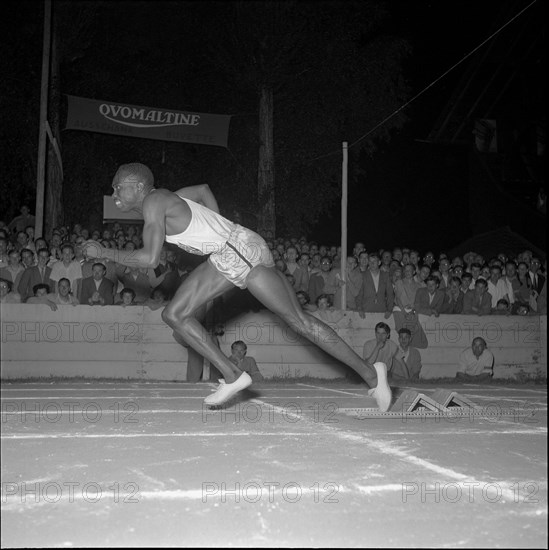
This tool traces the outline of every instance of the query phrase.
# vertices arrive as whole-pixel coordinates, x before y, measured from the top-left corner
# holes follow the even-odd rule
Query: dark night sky
[[[413,53],[405,66],[405,74],[414,96],[467,54],[492,32],[502,4],[502,0],[388,0],[386,4],[391,14],[391,31],[409,40]],[[422,243],[407,241],[425,237],[427,230],[440,220],[439,213],[434,217],[417,222],[417,209],[410,194],[399,207],[402,211],[398,224],[393,221],[373,238],[362,233],[361,220],[366,212],[375,210],[372,194],[383,192],[384,176],[395,187],[401,180],[403,186],[417,185],[414,177],[422,178],[425,174],[410,171],[418,154],[426,156],[419,161],[429,162],[429,153],[425,153],[418,141],[426,137],[466,66],[466,61],[406,108],[405,113],[409,118],[409,122],[390,144],[384,147],[375,160],[365,164],[368,179],[366,185],[350,199],[349,218],[349,240],[369,240],[377,247],[409,244],[421,248]],[[4,24],[8,26],[2,39],[8,48],[8,55],[24,56],[28,63],[29,52],[33,52],[32,67],[25,86],[21,86],[22,93],[30,93],[29,102],[38,100],[40,73],[42,1],[8,1],[4,3]],[[317,238],[333,242],[339,239],[339,204],[335,204],[333,217],[320,224],[313,233]],[[121,15],[137,5],[134,1],[117,2]],[[439,234],[435,239],[431,234],[431,241],[426,237],[424,246],[443,246]],[[459,237],[459,231],[447,233],[447,246],[452,246]],[[515,1],[516,11],[528,5],[530,1]],[[112,36],[112,49],[125,42]],[[121,26],[120,35],[127,34],[131,37],[132,29]],[[4,140],[1,146],[9,163],[9,153]],[[68,81],[63,93],[74,93]],[[155,21],[150,19],[147,24],[151,30],[155,30]],[[350,161],[361,162],[351,151]],[[341,164],[341,157],[336,155],[333,159],[334,163]],[[505,31],[513,37],[513,26]],[[5,76],[10,83],[9,65]],[[442,208],[445,198],[442,194],[440,202]],[[345,2],[340,1],[341,9],[345,9]],[[160,96],[157,106],[163,106]],[[335,150],[342,144],[334,143]],[[135,85],[152,85],[140,82]],[[34,87],[29,87],[29,82],[34,82]],[[13,80],[13,85],[18,86],[17,80]],[[126,97],[122,101],[133,102]],[[371,128],[364,128],[365,133]]]

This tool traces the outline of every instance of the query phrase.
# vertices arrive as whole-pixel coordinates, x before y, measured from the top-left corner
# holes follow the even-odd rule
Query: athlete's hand
[[[81,245],[84,256],[88,258],[95,258],[100,259],[102,256],[102,249],[101,245],[97,242],[93,240],[88,240]]]

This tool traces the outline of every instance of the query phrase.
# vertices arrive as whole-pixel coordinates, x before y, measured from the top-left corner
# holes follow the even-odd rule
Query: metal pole
[[[42,237],[43,232],[44,216],[45,175],[47,137],[46,128],[49,79],[50,51],[51,43],[51,0],[45,0],[43,48],[42,65],[41,95],[40,102],[39,139],[37,171],[37,182],[35,212],[35,238]]]
[[[348,188],[348,142],[343,142],[342,180],[341,218],[341,279],[345,284],[346,280],[346,270],[347,248],[347,210]],[[344,284],[342,288],[341,297],[341,306],[342,310],[346,310],[346,285]]]

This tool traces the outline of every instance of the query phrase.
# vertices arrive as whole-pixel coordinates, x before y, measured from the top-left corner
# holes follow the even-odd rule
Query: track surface
[[[547,389],[539,386],[465,386],[451,387],[487,409],[486,417],[427,419],[360,419],[343,413],[343,409],[375,406],[364,386],[347,383],[297,383],[256,385],[241,401],[224,410],[212,411],[203,407],[203,399],[213,389],[213,384],[149,383],[80,383],[3,384],[2,395],[2,547],[138,546],[353,547],[547,547]],[[494,417],[496,409],[517,411],[515,417]],[[413,387],[429,395],[435,387],[418,385]]]

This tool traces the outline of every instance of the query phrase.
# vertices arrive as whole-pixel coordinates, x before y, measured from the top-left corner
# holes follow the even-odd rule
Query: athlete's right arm
[[[160,259],[160,254],[165,238],[165,224],[166,210],[168,206],[165,197],[153,194],[145,198],[143,205],[143,212],[144,224],[142,236],[143,244],[143,248],[138,250],[130,251],[104,248],[94,241],[87,241],[84,246],[87,256],[100,259],[105,258],[120,264],[131,267],[154,268],[158,266]]]

